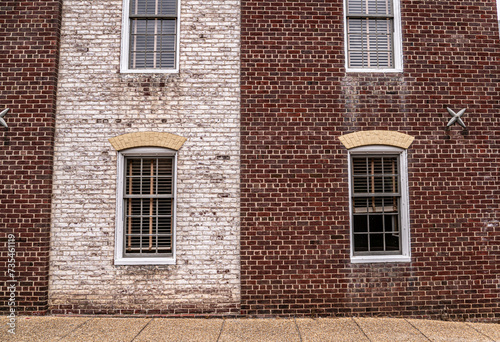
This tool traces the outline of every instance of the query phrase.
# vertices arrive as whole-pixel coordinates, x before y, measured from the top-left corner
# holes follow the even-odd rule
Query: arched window
[[[140,264],[170,264],[175,262],[175,218],[176,198],[175,194],[176,180],[176,151],[170,149],[153,147],[140,147],[120,151],[118,157],[117,222],[115,264],[119,265]]]
[[[175,264],[176,188],[177,162],[178,151],[187,139],[170,133],[156,132],[133,132],[108,139],[113,147],[118,151],[117,172],[117,199],[116,222],[115,255],[115,265],[140,265]]]
[[[369,262],[410,262],[410,236],[409,203],[407,157],[407,149],[413,140],[413,137],[401,133],[389,131],[365,131],[344,135],[340,139],[349,150],[349,182],[351,249],[351,261],[356,263]]]

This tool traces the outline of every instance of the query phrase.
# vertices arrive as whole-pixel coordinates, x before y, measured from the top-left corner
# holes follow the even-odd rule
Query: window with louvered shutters
[[[156,158],[146,157],[126,157],[125,162],[126,172],[124,197],[124,246],[125,256],[140,256],[144,255],[161,256],[172,256],[173,181],[173,157]]]
[[[176,189],[176,164],[177,154],[175,150],[156,147],[138,147],[123,150],[118,153],[117,208],[115,252],[115,265],[134,265],[175,264]]]
[[[177,54],[178,16],[178,0],[126,0],[128,7],[128,19],[125,24],[128,24],[128,41],[125,43],[128,47],[128,65],[125,67],[130,70],[167,70],[175,69],[177,64],[176,58]]]
[[[393,2],[390,0],[346,0],[347,63],[348,68],[357,69],[387,69],[394,68],[394,15]]]
[[[410,262],[410,237],[409,200],[407,150],[402,148],[384,145],[368,145],[349,149],[349,176],[351,228],[351,262],[358,263],[387,262]]]

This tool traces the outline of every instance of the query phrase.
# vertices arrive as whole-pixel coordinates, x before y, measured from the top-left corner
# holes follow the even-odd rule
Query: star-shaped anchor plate
[[[8,128],[8,126],[6,122],[3,118],[9,111],[10,109],[8,108],[4,110],[0,113],[0,125],[1,125]]]
[[[466,108],[463,109],[456,113],[454,111],[447,107],[447,110],[452,117],[449,121],[447,125],[447,127],[449,127],[455,123],[457,123],[464,128],[466,128],[465,124],[462,120],[461,117],[464,113],[466,110]]]

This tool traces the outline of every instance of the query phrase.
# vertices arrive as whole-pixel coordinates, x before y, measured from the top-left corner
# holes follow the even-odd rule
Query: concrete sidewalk
[[[0,341],[81,341],[88,342],[93,341],[132,342],[146,341],[191,342],[201,341],[214,342],[233,341],[252,342],[281,341],[286,342],[315,341],[319,342],[336,341],[351,341],[355,342],[376,341],[492,341],[500,341],[500,324],[452,322],[406,319],[374,318],[302,318],[290,319],[280,318],[258,319],[212,319],[118,318],[89,316],[83,317],[17,317],[15,325],[15,336],[8,332],[8,317],[2,316],[0,320]]]

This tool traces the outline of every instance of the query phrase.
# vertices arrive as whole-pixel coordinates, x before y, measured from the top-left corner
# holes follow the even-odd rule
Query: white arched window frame
[[[115,265],[148,265],[175,264],[176,256],[176,228],[176,187],[177,155],[176,151],[166,148],[150,147],[139,147],[118,151],[117,170],[118,174],[117,183],[116,231],[115,242]],[[164,167],[159,161],[167,162]],[[162,167],[168,171],[158,171]]]
[[[408,176],[407,167],[407,153],[406,149],[382,145],[373,145],[354,148],[349,150],[348,166],[349,170],[349,196],[351,244],[351,262],[356,263],[397,262],[411,262],[410,247],[410,230]],[[400,245],[398,250],[391,250],[381,247],[382,250],[371,251],[369,247],[362,246],[362,250],[356,250],[355,235],[359,233],[362,238],[364,233],[355,232],[354,221],[354,216],[361,214],[355,212],[355,204],[356,196],[354,188],[353,165],[354,157],[361,161],[363,157],[381,159],[385,156],[396,157],[398,166],[397,174],[398,174],[397,182],[398,186],[397,201],[398,213],[398,234],[392,232],[391,235],[398,235]],[[367,239],[370,239],[369,222],[366,230]],[[370,215],[369,201],[367,203],[366,216]],[[366,183],[367,188],[371,186],[369,178]],[[365,177],[370,178],[370,170]],[[378,210],[373,209],[374,212]],[[367,223],[369,219],[367,216]]]

